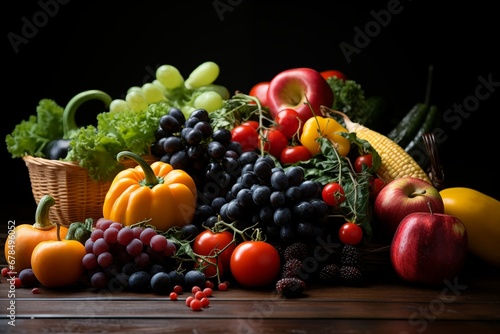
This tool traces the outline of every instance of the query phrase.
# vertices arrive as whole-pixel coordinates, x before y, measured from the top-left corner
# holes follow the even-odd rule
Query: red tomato
[[[365,167],[367,168],[371,168],[373,165],[372,158],[372,154],[368,153],[366,154],[360,155],[355,159],[354,168],[357,173],[361,173],[363,170],[363,165],[367,166]]]
[[[221,260],[217,261],[218,263],[216,267],[216,258],[209,257],[211,258],[197,258],[197,261],[194,266],[196,268],[200,267],[202,272],[204,273],[207,278],[222,277],[224,274],[224,267]]]
[[[267,106],[267,93],[269,85],[269,82],[265,81],[267,82],[262,82],[258,83],[251,88],[249,93],[248,95],[256,97],[260,100],[260,102],[263,106]]]
[[[319,73],[325,78],[325,80],[329,78],[330,77],[335,76],[340,79],[344,80],[348,79],[347,78],[344,73],[341,72],[337,70],[326,70]]]
[[[280,131],[275,128],[270,128],[263,131],[263,138],[259,138],[264,141],[264,150],[273,156],[277,159],[280,159],[282,151],[288,146],[288,140],[284,134]]]
[[[247,121],[246,121],[240,124],[241,125],[246,126],[250,126],[257,130],[259,127],[259,122],[251,120]]]
[[[310,151],[305,147],[301,145],[296,145],[294,146],[288,146],[282,151],[280,159],[280,162],[284,164],[291,164],[302,161],[306,161],[312,158]]]
[[[375,177],[371,180],[370,185],[370,199],[374,202],[376,198],[382,189],[386,185],[385,181],[378,177]]]
[[[346,200],[345,195],[343,187],[338,183],[336,182],[330,182],[323,187],[322,194],[322,198],[323,200],[327,205],[335,207],[339,205]]]
[[[244,152],[253,151],[258,148],[258,140],[259,136],[257,130],[251,126],[245,125],[241,125],[234,127],[231,131],[232,140],[240,143]]]
[[[228,231],[214,232],[207,229],[198,234],[198,236],[192,241],[192,249],[196,254],[206,256],[212,256],[219,253],[218,257],[223,267],[225,272],[229,272],[231,255],[237,245],[233,241],[233,233]]]
[[[231,256],[230,267],[233,278],[240,284],[246,287],[262,287],[274,283],[278,276],[281,268],[280,255],[274,246],[264,241],[245,241],[237,245]]]
[[[346,223],[342,225],[339,231],[339,237],[341,241],[345,244],[354,246],[360,243],[362,239],[363,235],[363,233],[362,228],[358,225],[354,223],[350,222],[346,222]]]
[[[301,125],[301,120],[299,115],[295,109],[287,108],[282,110],[275,116],[274,120],[276,124],[276,128],[282,132],[290,140],[294,135],[298,135]]]

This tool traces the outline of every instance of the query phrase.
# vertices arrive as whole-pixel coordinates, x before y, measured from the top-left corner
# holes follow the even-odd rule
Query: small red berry
[[[19,277],[16,277],[14,283],[15,288],[20,288],[22,285],[22,283]]]
[[[181,294],[183,291],[183,289],[181,285],[175,285],[173,288],[173,292],[178,293],[176,294]]]
[[[1,274],[3,277],[7,277],[9,276],[8,274],[10,271],[8,267],[3,267],[1,270]]]
[[[171,292],[169,296],[170,300],[174,301],[178,300],[178,294],[175,292]]]
[[[201,288],[198,286],[193,286],[191,290],[192,294],[194,294],[199,291],[201,291]]]
[[[207,297],[213,296],[212,295],[213,291],[212,288],[207,287],[207,289],[206,287],[203,291]]]
[[[205,297],[200,300],[202,305],[202,307],[206,308],[207,307],[209,306],[210,302],[209,298]]]
[[[202,302],[201,301],[197,299],[193,299],[190,303],[190,307],[193,311],[197,311],[201,310],[202,306]]]
[[[208,280],[207,280],[205,284],[206,289],[207,288],[209,288],[213,289],[215,285],[214,284],[212,281]]]
[[[190,307],[191,302],[196,299],[195,298],[194,296],[190,296],[186,298],[185,302],[186,306]]]
[[[205,297],[206,297],[205,293],[204,292],[200,290],[201,291],[197,291],[194,296],[195,296],[196,299],[200,300]]]
[[[38,289],[40,288],[36,288],[36,287],[32,289],[31,293],[34,294],[39,294],[42,292]]]
[[[222,291],[226,291],[228,288],[227,283],[223,282],[221,283],[219,283],[218,286],[218,290]]]

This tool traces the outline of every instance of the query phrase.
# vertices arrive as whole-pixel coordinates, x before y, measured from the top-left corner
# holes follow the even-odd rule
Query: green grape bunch
[[[141,111],[146,111],[149,105],[164,101],[171,106],[181,110],[187,119],[193,111],[201,108],[211,112],[219,109],[223,106],[223,101],[229,99],[230,95],[226,87],[214,83],[219,76],[220,70],[218,64],[212,61],[206,61],[201,64],[190,73],[186,80],[175,66],[167,64],[158,67],[155,74],[156,78],[151,82],[146,83],[141,86],[133,86],[128,89],[125,99],[116,99],[111,102],[110,107],[110,112],[119,112],[124,110]]]

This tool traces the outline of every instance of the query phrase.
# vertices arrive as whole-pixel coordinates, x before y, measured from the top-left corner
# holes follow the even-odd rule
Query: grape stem
[[[258,224],[255,224],[246,228],[242,230],[237,229],[234,225],[235,222],[229,224],[224,221],[219,219],[215,224],[215,226],[220,225],[224,226],[232,230],[235,237],[238,235],[244,240],[242,241],[249,241],[249,237],[252,241],[263,240],[263,236],[262,232],[260,228],[256,228],[254,227]],[[253,230],[250,236],[247,236],[246,232],[251,229]]]

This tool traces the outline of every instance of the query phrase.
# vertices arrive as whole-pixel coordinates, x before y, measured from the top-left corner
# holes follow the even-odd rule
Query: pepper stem
[[[147,186],[151,188],[160,183],[157,177],[149,164],[141,157],[139,155],[129,151],[122,151],[117,154],[117,159],[120,163],[124,158],[128,158],[133,160],[142,168],[145,177],[144,181]]]
[[[35,214],[35,222],[32,226],[38,229],[45,230],[52,229],[56,224],[50,221],[49,216],[49,208],[55,204],[55,200],[52,196],[48,195],[44,195],[40,200],[37,207]]]

